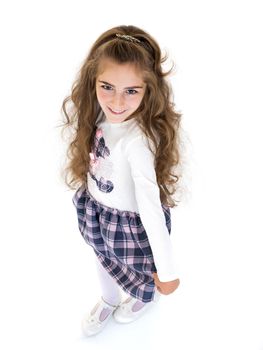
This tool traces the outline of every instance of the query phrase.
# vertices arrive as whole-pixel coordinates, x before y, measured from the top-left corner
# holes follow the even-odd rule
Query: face
[[[98,74],[96,81],[96,92],[98,101],[108,121],[112,123],[118,123],[122,122],[130,116],[139,106],[144,96],[146,85],[143,81],[141,72],[131,63],[125,63],[121,64],[109,59],[104,59],[100,64]]]

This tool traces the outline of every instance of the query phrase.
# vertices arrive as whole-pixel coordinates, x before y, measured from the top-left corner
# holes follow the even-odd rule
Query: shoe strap
[[[112,314],[112,311],[117,308],[111,305],[110,305],[104,301],[102,297],[101,297],[100,301],[96,304],[98,305],[95,312],[96,313],[90,314],[90,319],[92,319],[96,321],[94,322],[101,323],[101,321],[99,319],[101,314],[104,309],[110,309]]]
[[[102,302],[106,305],[104,306],[112,309],[114,309],[119,306],[119,304],[115,305],[109,303],[104,300],[102,296],[101,297]]]

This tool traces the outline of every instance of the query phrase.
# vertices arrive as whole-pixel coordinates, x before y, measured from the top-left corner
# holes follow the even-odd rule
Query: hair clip
[[[137,42],[139,43],[142,42],[138,39],[134,37],[129,35],[117,34],[116,35],[116,36],[122,39],[133,42]]]

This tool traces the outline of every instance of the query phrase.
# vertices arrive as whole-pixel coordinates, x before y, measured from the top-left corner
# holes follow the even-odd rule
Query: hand
[[[180,280],[178,279],[171,281],[166,282],[162,282],[160,281],[157,273],[153,273],[153,275],[154,281],[158,291],[162,294],[167,295],[173,293],[178,287],[180,283]]]

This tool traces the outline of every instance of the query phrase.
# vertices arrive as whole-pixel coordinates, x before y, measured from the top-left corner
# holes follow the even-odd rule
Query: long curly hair
[[[98,72],[98,67],[101,59],[108,58],[120,64],[125,63],[131,63],[140,69],[143,74],[143,79],[146,84],[145,94],[138,108],[128,119],[135,116],[138,124],[142,131],[152,143],[155,149],[149,148],[154,153],[156,177],[160,192],[160,199],[163,204],[172,207],[177,206],[176,201],[173,196],[177,189],[177,183],[179,179],[180,147],[180,123],[182,114],[175,110],[175,105],[172,100],[173,95],[171,85],[166,79],[173,69],[174,63],[170,71],[164,72],[161,65],[167,60],[167,53],[163,58],[159,45],[153,37],[140,28],[130,25],[122,25],[110,29],[100,35],[91,48],[79,71],[71,89],[71,94],[63,100],[61,111],[64,116],[62,134],[68,127],[72,132],[68,148],[66,154],[67,162],[62,170],[62,176],[67,186],[71,189],[76,189],[79,185],[86,184],[90,161],[90,153],[92,149],[96,128],[96,122],[101,110],[96,94],[96,79]],[[140,42],[125,40],[120,38],[115,34],[129,35],[140,40]]]

